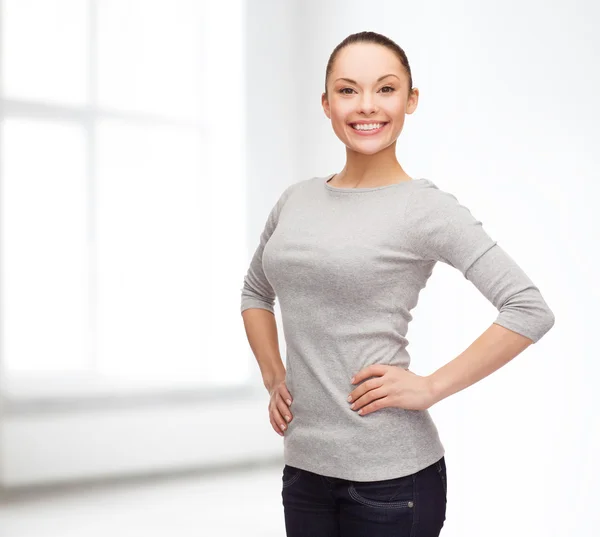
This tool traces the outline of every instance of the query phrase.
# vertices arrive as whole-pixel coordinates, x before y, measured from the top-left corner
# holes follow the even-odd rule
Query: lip
[[[384,122],[384,123],[380,128],[372,130],[366,131],[361,130],[357,130],[352,127],[352,124],[349,124],[349,125],[353,132],[361,136],[372,136],[377,134],[383,130],[389,123],[390,122]],[[357,124],[355,123],[361,124],[378,123],[380,122],[376,122],[372,121],[370,122],[353,122],[353,124]]]

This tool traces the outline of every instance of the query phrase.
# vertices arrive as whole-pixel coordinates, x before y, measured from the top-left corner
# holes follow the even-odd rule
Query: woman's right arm
[[[263,270],[263,253],[265,246],[276,228],[280,212],[294,185],[290,185],[283,193],[269,214],[258,244],[245,277],[241,295],[241,312],[248,341],[258,363],[262,376],[264,385],[269,394],[269,420],[274,430],[282,437],[287,428],[285,421],[289,422],[294,418],[288,406],[294,401],[286,385],[286,370],[280,355],[277,328],[274,309],[276,294]]]
[[[283,192],[269,213],[257,247],[252,258],[243,282],[243,287],[241,291],[241,312],[248,341],[260,368],[264,384],[270,394],[273,388],[285,378],[286,370],[280,355],[277,329],[274,310],[276,294],[265,274],[263,268],[263,253],[265,246],[276,228],[281,210],[287,199],[294,185],[290,185]]]
[[[246,335],[253,353],[258,363],[262,376],[265,387],[270,394],[275,385],[284,380],[286,371],[280,355],[277,329],[275,315],[266,309],[256,308],[250,308],[242,311],[242,314]]]

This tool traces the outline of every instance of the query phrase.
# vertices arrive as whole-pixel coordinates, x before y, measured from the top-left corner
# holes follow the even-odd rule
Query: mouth
[[[389,122],[377,122],[379,123],[367,124],[362,124],[364,125],[353,123],[349,124],[353,131],[360,135],[365,135],[367,136],[376,134],[382,131]],[[372,128],[377,125],[378,127]]]

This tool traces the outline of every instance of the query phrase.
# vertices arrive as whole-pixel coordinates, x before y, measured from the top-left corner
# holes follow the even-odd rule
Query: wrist
[[[436,378],[433,373],[425,377],[427,381],[429,396],[430,402],[431,400],[430,406],[434,405],[441,399],[440,394],[440,388]]]
[[[283,380],[284,380],[286,375],[286,371],[284,370],[277,373],[265,375],[263,378],[263,382],[265,387],[270,394],[273,388]]]

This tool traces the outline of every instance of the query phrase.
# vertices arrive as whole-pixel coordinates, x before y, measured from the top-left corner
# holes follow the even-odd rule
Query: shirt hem
[[[285,464],[324,476],[360,482],[375,481],[390,479],[407,476],[418,472],[433,464],[442,458],[445,454],[445,447],[440,443],[438,448],[432,451],[428,451],[414,458],[406,459],[400,458],[396,464],[386,464],[382,463],[376,468],[371,467],[366,468],[358,461],[352,461],[356,469],[349,470],[336,468],[332,468],[318,461],[301,457],[296,457],[288,453],[284,458]]]

